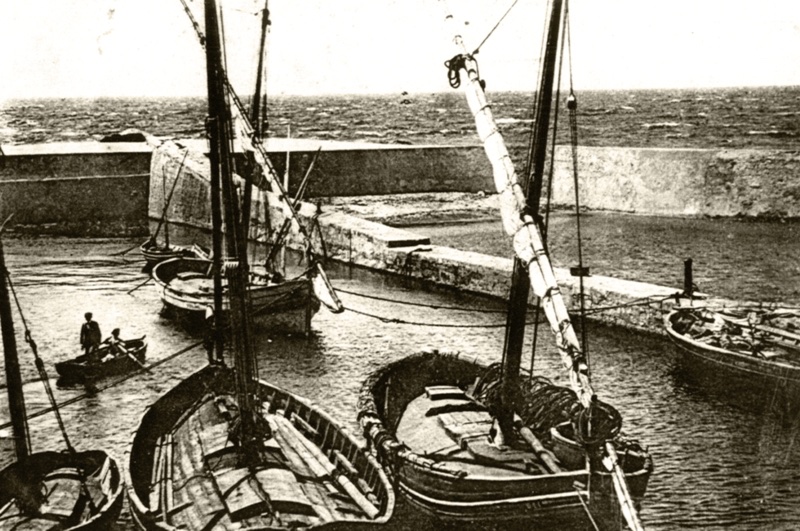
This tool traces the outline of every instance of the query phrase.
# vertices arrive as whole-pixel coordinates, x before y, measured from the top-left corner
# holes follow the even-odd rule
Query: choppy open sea
[[[589,327],[595,388],[604,400],[617,406],[624,418],[623,430],[649,447],[656,466],[641,513],[647,529],[792,530],[800,528],[800,420],[796,413],[744,398],[729,389],[700,385],[681,372],[673,346],[665,339],[602,326]],[[316,401],[357,436],[356,394],[367,373],[382,365],[428,346],[461,351],[489,362],[500,360],[503,341],[503,304],[462,294],[425,289],[405,279],[383,277],[357,268],[331,267],[329,274],[349,311],[336,315],[320,310],[309,338],[256,337],[261,376]],[[164,360],[197,340],[160,314],[161,302],[141,271],[141,257],[120,251],[139,245],[139,239],[93,240],[25,237],[6,241],[7,263],[26,321],[55,383],[53,363],[76,355],[83,312],[92,311],[105,333],[120,326],[124,337],[147,334],[149,363]],[[794,223],[685,220],[595,215],[586,220],[597,229],[586,233],[587,255],[595,273],[680,286],[681,259],[692,255],[698,268],[698,281],[705,291],[720,295],[800,302],[800,252]],[[796,149],[800,126],[800,87],[734,89],[594,92],[579,93],[581,143],[594,146],[712,147]],[[290,124],[293,137],[417,144],[472,144],[477,141],[473,124],[460,92],[443,94],[273,98],[270,104],[271,132],[283,136]],[[162,136],[202,137],[205,112],[203,98],[172,99],[24,100],[4,102],[0,108],[0,144],[92,140],[131,127]],[[201,347],[102,392],[69,405],[62,412],[73,443],[79,450],[103,445],[123,462],[132,433],[148,405],[205,362]],[[490,94],[496,115],[516,161],[526,145],[531,114],[530,93]],[[413,228],[429,232],[436,244],[509,256],[496,224]],[[29,411],[37,411],[47,405],[28,350],[19,340]],[[55,420],[49,414],[31,419],[34,449],[63,447]],[[565,384],[553,347],[540,333],[536,371]],[[390,530],[433,531],[437,526],[419,522],[409,508],[400,507]],[[566,215],[553,222],[553,253],[571,253],[566,236],[554,232],[573,223]],[[55,389],[58,402],[81,396],[83,389]],[[121,531],[135,529],[126,509],[115,526]],[[0,391],[0,426],[8,420],[6,402]]]
[[[581,144],[589,146],[628,146],[718,148],[796,148],[800,131],[800,86],[750,88],[594,91],[578,92],[578,134]],[[477,142],[474,125],[461,91],[443,93],[368,95],[288,96],[271,98],[268,102],[270,134],[285,137],[288,125],[295,137],[411,144],[472,144]],[[192,98],[131,98],[11,100],[0,103],[0,144],[93,140],[129,128],[138,128],[156,135],[183,138],[202,137],[206,98]],[[532,115],[532,96],[529,92],[489,92],[488,96],[512,155],[527,144]],[[558,142],[568,142],[567,114],[561,111]]]

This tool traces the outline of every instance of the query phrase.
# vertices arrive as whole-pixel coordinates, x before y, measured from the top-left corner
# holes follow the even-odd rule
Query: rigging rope
[[[63,438],[68,451],[74,455],[75,451],[71,444],[62,418],[56,406],[56,403],[43,362],[38,353],[38,347],[33,339],[19,301],[9,272],[6,269],[5,273],[7,281],[25,330],[24,332],[25,340],[32,350],[35,360],[35,364],[46,392],[49,401],[54,408],[54,412]]]
[[[81,394],[58,403],[55,407],[45,408],[36,411],[27,415],[28,420],[45,415],[53,411],[95,396],[99,393],[122,384],[126,381],[142,373],[146,370],[140,367],[133,372],[118,379],[108,383],[92,391]],[[194,349],[203,344],[203,341],[199,341],[188,346],[170,355],[147,366],[148,369],[153,369],[181,355]],[[8,423],[0,424],[0,430],[9,428],[12,423]]]
[[[493,309],[482,309],[459,306],[453,306],[430,304],[421,303],[403,300],[386,298],[353,291],[346,290],[336,287],[337,292],[338,292],[384,302],[389,302],[397,304],[414,306],[435,309],[481,313],[497,313],[504,314],[508,311],[504,309],[491,310]]]
[[[569,55],[570,91],[567,102],[570,131],[570,139],[573,173],[573,182],[575,202],[578,262],[579,289],[580,305],[582,346],[587,365],[587,371],[591,376],[591,366],[585,322],[586,315],[584,277],[586,273],[583,266],[583,259],[581,225],[581,216],[579,196],[578,159],[577,149],[578,145],[577,116],[577,101],[574,92],[572,69],[569,17],[569,2],[565,1],[564,32],[567,37],[567,45]],[[563,46],[562,48],[562,59],[563,57]]]
[[[458,306],[452,306],[418,303],[409,301],[387,298],[346,290],[337,287],[335,291],[347,294],[379,301],[402,305],[407,305],[442,310],[458,311],[478,313],[494,313],[505,314],[507,310],[497,310],[473,308]],[[673,298],[673,295],[667,296],[648,296],[635,299],[631,301],[614,305],[604,306],[597,306],[586,310],[586,315],[597,314],[603,312],[622,308],[654,305],[662,303]],[[386,318],[387,321],[394,321],[394,318]],[[533,324],[538,322],[534,320],[528,324]],[[538,321],[543,324],[546,321]],[[384,318],[373,316],[380,319]]]
[[[489,32],[487,35],[475,49],[472,53],[472,55],[478,54],[480,49],[483,45],[494,32],[500,24],[506,17],[514,6],[517,4],[518,0],[514,0],[513,2],[491,30]]]
[[[71,443],[55,399],[43,361],[39,355],[37,345],[33,338],[24,315],[9,272],[5,269],[4,273],[10,290],[12,294],[25,330],[24,334],[25,338],[33,353],[36,367],[57,421],[62,436],[66,446],[67,451],[73,460],[73,464],[77,472],[80,482],[82,493],[85,498],[92,513],[97,512],[97,506],[86,485],[86,477],[85,472],[78,462],[76,450]]]
[[[361,315],[376,319],[386,323],[393,324],[413,325],[415,326],[439,328],[502,328],[506,326],[505,322],[493,324],[469,324],[447,323],[438,323],[411,321],[398,318],[385,317],[344,306],[345,310]],[[532,321],[525,324],[533,324]]]

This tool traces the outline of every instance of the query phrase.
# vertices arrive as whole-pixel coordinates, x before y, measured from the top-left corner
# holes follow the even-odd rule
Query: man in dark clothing
[[[88,312],[85,315],[86,322],[82,326],[80,336],[80,342],[83,349],[90,362],[95,362],[97,349],[101,342],[102,336],[99,325],[98,323],[92,320],[92,313]]]

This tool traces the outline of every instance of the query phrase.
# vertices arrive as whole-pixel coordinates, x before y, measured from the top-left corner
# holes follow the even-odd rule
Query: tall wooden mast
[[[536,224],[539,219],[540,201],[547,144],[556,60],[559,41],[562,12],[562,0],[553,0],[551,10],[537,101],[529,155],[529,171],[527,191],[527,209]],[[509,300],[503,358],[502,403],[501,413],[498,420],[503,433],[509,436],[513,429],[513,412],[517,410],[515,399],[525,333],[527,309],[530,289],[527,266],[515,255]]]
[[[517,176],[515,168],[494,118],[481,81],[475,59],[465,48],[462,37],[456,28],[453,40],[460,53],[448,62],[451,85],[459,87],[459,72],[464,69],[467,77],[464,90],[468,105],[475,119],[478,135],[482,142],[491,166],[496,189],[499,197],[500,211],[505,232],[511,237],[515,254],[527,272],[527,280],[535,295],[540,298],[542,306],[573,389],[584,407],[588,407],[593,403],[594,394],[589,377],[588,366],[573,327],[544,244],[538,224],[534,218],[528,198]],[[549,26],[557,28],[561,7],[551,10],[554,15]],[[536,142],[546,146],[546,134],[540,133]],[[455,20],[448,11],[447,20],[452,26]],[[547,122],[542,121],[542,129],[546,132]],[[561,5],[562,0],[553,0],[554,4]]]
[[[18,461],[27,457],[30,453],[27,418],[20,371],[12,312],[9,296],[2,238],[2,228],[0,228],[0,274],[2,278],[0,285],[0,324],[2,331],[5,370],[7,390],[16,457]]]
[[[212,209],[216,265],[223,269],[227,280],[229,307],[230,340],[234,356],[237,403],[240,415],[239,438],[244,460],[253,463],[257,456],[257,433],[254,394],[256,371],[252,354],[247,306],[247,288],[248,280],[246,238],[242,233],[242,223],[239,215],[238,200],[233,184],[231,158],[231,117],[227,100],[227,79],[224,66],[218,14],[215,0],[205,0],[206,31],[206,47],[211,164],[212,168]],[[221,265],[216,251],[223,246],[218,240],[222,237],[223,225],[219,210],[224,210],[224,222],[226,258]],[[215,297],[221,297],[221,270],[215,271]],[[217,306],[219,317],[221,306]]]
[[[215,2],[207,0],[205,4],[206,36],[208,35],[205,46],[207,69],[208,112],[209,118],[207,123],[209,142],[212,236],[214,300],[214,307],[215,325],[217,329],[221,328],[221,317],[223,313],[222,274],[223,240],[222,226],[220,161],[221,155],[219,147],[220,143],[222,114],[218,101],[219,83],[215,65],[222,61],[216,57],[221,56],[218,30],[214,29],[217,25],[217,15]],[[215,354],[217,362],[223,360],[223,340],[221,332],[215,331]]]

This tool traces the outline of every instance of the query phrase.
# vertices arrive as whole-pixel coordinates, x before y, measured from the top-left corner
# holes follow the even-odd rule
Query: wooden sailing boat
[[[395,504],[392,488],[380,465],[327,415],[298,396],[257,379],[257,363],[251,347],[250,313],[246,296],[248,260],[229,163],[231,154],[227,129],[228,113],[225,90],[225,73],[221,59],[217,6],[213,0],[206,0],[205,9],[210,128],[215,309],[221,313],[223,296],[229,299],[228,329],[224,335],[218,328],[209,365],[180,383],[147,409],[132,441],[129,458],[128,493],[133,520],[138,528],[150,530],[283,529],[330,527],[345,529],[387,522]],[[225,346],[234,360],[233,369],[222,363]],[[223,262],[223,217],[227,260]],[[228,290],[223,290],[222,274],[226,275]]]
[[[250,235],[251,205],[253,191],[256,184],[270,187],[287,217],[283,227],[274,234],[279,241],[267,242],[273,248],[264,263],[250,268],[247,286],[247,294],[255,324],[260,327],[291,334],[296,333],[307,335],[310,331],[312,318],[323,303],[331,312],[340,313],[343,308],[316,256],[311,241],[300,220],[296,208],[296,202],[289,197],[268,157],[261,141],[262,133],[259,123],[259,97],[261,93],[261,79],[263,51],[269,11],[265,9],[262,27],[261,50],[252,117],[251,121],[228,79],[223,80],[224,93],[231,101],[232,129],[236,131],[237,140],[248,156],[251,169],[258,170],[258,178],[243,179],[237,176],[237,187],[243,190],[242,207],[231,213],[240,220],[243,235]],[[177,258],[157,265],[152,272],[152,277],[165,307],[171,311],[198,320],[204,316],[208,308],[213,307],[213,269],[211,260],[195,258]],[[293,226],[304,246],[303,252],[307,267],[301,274],[288,279],[274,267],[275,252],[283,243],[283,239]],[[201,44],[205,45],[205,38],[199,30],[199,25],[192,19]],[[223,297],[223,311],[227,313],[228,309]],[[265,198],[264,208],[270,209]],[[223,290],[228,288],[223,280]]]
[[[451,85],[460,85],[460,69],[468,73],[467,99],[493,170],[506,230],[513,238],[516,255],[502,364],[487,367],[458,355],[433,352],[414,355],[381,368],[364,383],[359,401],[359,419],[369,443],[394,478],[396,487],[407,502],[441,521],[465,525],[524,526],[528,529],[643,529],[636,508],[644,494],[652,468],[651,456],[639,445],[620,438],[621,417],[614,408],[598,400],[591,386],[587,360],[579,343],[563,301],[536,221],[546,151],[556,52],[564,16],[562,0],[551,1],[549,26],[530,155],[532,182],[527,196],[520,184],[485,95],[474,58],[464,47],[459,34],[455,38],[460,53],[448,62]],[[538,297],[551,328],[572,386],[555,386],[546,380],[519,374],[529,286]]]
[[[0,529],[7,530],[15,529],[103,531],[109,529],[121,512],[123,486],[116,462],[103,450],[76,451],[71,445],[57,410],[55,409],[68,451],[42,451],[31,454],[30,441],[17,350],[2,243],[0,238],[0,269],[3,277],[0,283],[0,323],[2,329],[5,371],[15,450],[15,460],[0,471]],[[28,330],[26,336],[36,357],[37,366],[52,402],[52,396],[44,369]]]
[[[716,308],[703,298],[695,298],[692,280],[691,260],[686,261],[684,292],[664,318],[666,332],[679,351],[683,368],[705,380],[722,380],[726,389],[738,388],[746,392],[767,392],[771,399],[778,393],[792,404],[800,399],[800,316],[796,309],[743,307],[739,308]]]
[[[186,150],[180,164],[168,194],[165,189],[165,199],[161,217],[155,231],[140,247],[140,252],[145,259],[147,268],[151,268],[163,261],[183,257],[207,257],[207,252],[195,245],[191,246],[176,245],[170,242],[168,217],[168,209],[181,174],[185,160],[188,155],[188,150]],[[164,232],[164,241],[159,244],[158,237],[163,226]],[[166,176],[164,175],[164,183],[166,186]]]

